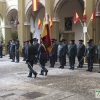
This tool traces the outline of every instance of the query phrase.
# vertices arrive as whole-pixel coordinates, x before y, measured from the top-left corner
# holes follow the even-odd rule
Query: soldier
[[[1,41],[0,43],[0,58],[2,58],[2,51],[3,47]]]
[[[19,44],[17,40],[15,46],[15,51],[16,63],[20,62],[19,61]]]
[[[64,54],[64,64],[66,67],[66,56],[68,48],[66,42],[66,40],[64,39],[62,39],[63,43],[63,46],[65,50],[63,51],[65,51]]]
[[[87,40],[88,46],[86,47],[85,54],[86,58],[87,56],[88,64],[88,70],[85,71],[89,71],[92,72],[93,66],[93,59],[95,55],[95,48],[90,39],[88,42]]]
[[[58,51],[57,54],[59,58],[60,66],[59,68],[62,68],[63,70],[64,66],[64,55],[65,51],[64,50],[66,49],[64,49],[62,41],[59,41],[60,43],[58,47]]]
[[[25,42],[23,42],[22,47],[22,49],[23,61],[26,61],[25,56]]]
[[[58,46],[56,38],[54,41],[55,45],[55,62],[57,62],[57,56]]]
[[[27,50],[29,46],[29,41],[26,41],[25,46],[25,61],[27,58]]]
[[[34,42],[34,46],[36,47],[37,51],[38,51],[40,43],[39,45],[38,40],[39,39],[35,39]],[[38,61],[38,60],[37,58],[34,62],[36,65]],[[38,58],[38,54],[37,52],[37,56]]]
[[[99,43],[97,52],[97,56],[99,61],[99,70],[100,68],[100,41]],[[100,71],[98,72],[99,74],[100,72]]]
[[[75,58],[75,57],[77,53],[76,45],[74,44],[74,40],[70,40],[70,44],[68,46],[68,54],[70,67],[69,69],[70,69],[74,70]]]
[[[53,68],[55,63],[55,59],[56,51],[56,44],[54,42],[55,39],[53,39],[51,40],[52,44],[52,49],[50,53],[49,52],[50,60],[50,67],[52,67]]]
[[[85,45],[83,44],[83,40],[79,40],[79,44],[77,46],[77,55],[78,61],[79,63],[78,68],[82,68],[83,67],[84,59],[83,59],[85,51]]]
[[[10,40],[9,43],[9,52],[10,58],[8,59],[12,59],[12,54],[11,50],[12,40]]]
[[[33,44],[33,40],[30,40],[30,44],[27,49],[27,54],[26,52],[27,56],[27,60],[26,61],[28,65],[29,71],[28,77],[32,77],[32,72],[34,74],[34,78],[36,78],[37,74],[37,72],[33,70],[33,67],[34,61],[36,58],[35,57],[37,54],[37,50],[35,46]]]
[[[42,38],[41,39],[41,45],[39,47],[39,62],[42,69],[41,68],[41,72],[40,75],[44,75],[44,71],[45,73],[45,77],[47,75],[48,71],[45,67],[45,63],[47,62],[45,62],[47,58],[46,59],[47,54],[46,56],[47,47],[47,43],[45,41],[46,38],[44,37]]]
[[[11,52],[10,50],[12,57],[12,61],[10,62],[15,62],[15,40],[12,40],[11,48]]]

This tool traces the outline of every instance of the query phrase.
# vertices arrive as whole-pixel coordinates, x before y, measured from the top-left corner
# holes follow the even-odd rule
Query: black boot
[[[36,78],[37,77],[37,73],[35,71],[34,78]]]
[[[44,75],[43,72],[43,71],[42,69],[40,75]]]

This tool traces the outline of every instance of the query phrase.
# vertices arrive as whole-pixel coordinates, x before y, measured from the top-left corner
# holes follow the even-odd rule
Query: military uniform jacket
[[[11,52],[15,52],[15,43],[12,43],[11,46]]]
[[[89,45],[91,46],[87,46],[85,52],[85,56],[88,58],[94,58],[95,54],[95,46],[93,45]]]
[[[34,43],[34,45],[37,49],[38,52],[39,46],[41,44],[37,43]]]
[[[84,44],[80,44],[78,45],[77,46],[77,56],[84,56],[85,50],[85,45]]]
[[[67,44],[64,43],[63,45],[64,49],[64,55],[65,53],[65,56],[68,51],[68,49]]]
[[[56,44],[54,42],[52,45],[52,49],[49,55],[52,56],[52,55],[56,55]]]
[[[64,52],[65,54],[65,50],[63,46],[64,45],[60,45],[59,44],[58,49],[57,55],[60,57],[65,55]]]
[[[34,61],[36,59],[35,55],[37,55],[37,51],[36,47],[32,44],[33,45],[28,46],[27,51],[26,55],[27,53],[27,59],[30,61]]]
[[[98,57],[99,60],[100,58],[100,44],[98,47],[98,53],[97,51]]]
[[[18,52],[19,50],[19,44],[16,44],[15,47],[15,51]]]
[[[73,45],[68,45],[68,56],[71,57],[75,57],[77,53],[76,44],[71,44]]]
[[[0,50],[2,50],[2,44],[0,44]]]
[[[25,44],[22,45],[22,50],[25,50]]]

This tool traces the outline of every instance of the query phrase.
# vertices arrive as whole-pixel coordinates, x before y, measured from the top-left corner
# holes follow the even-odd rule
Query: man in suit
[[[2,58],[2,51],[3,47],[1,41],[0,43],[0,58]]]
[[[54,41],[56,39],[53,39],[51,40],[52,44],[52,49],[50,53],[49,52],[50,60],[50,67],[52,67],[53,68],[55,64],[55,60],[56,50],[56,45]]]
[[[63,43],[63,46],[65,50],[63,51],[65,51],[64,54],[64,64],[66,67],[66,56],[68,48],[66,42],[66,40],[64,39],[62,39]]]
[[[19,61],[19,44],[17,40],[15,46],[15,51],[16,63],[20,62]]]
[[[12,40],[11,49],[12,61],[10,62],[15,62],[15,40]]]
[[[33,40],[30,40],[30,44],[27,49],[27,54],[26,52],[27,56],[27,60],[26,61],[28,65],[29,71],[28,77],[32,77],[32,72],[34,74],[34,78],[36,78],[37,74],[37,72],[33,70],[34,59],[35,61],[36,57],[35,57],[37,54],[37,50],[35,46],[33,44]]]
[[[63,46],[63,42],[62,44],[63,41],[61,41],[63,40],[59,41],[58,51],[57,54],[59,58],[60,66],[59,68],[64,69],[64,56],[65,50]]]
[[[70,44],[68,46],[68,54],[70,67],[69,69],[75,70],[74,69],[75,59],[77,52],[76,45],[74,44],[74,40],[70,40]]]
[[[93,66],[93,59],[95,55],[95,49],[94,45],[93,45],[91,40],[88,40],[87,42],[88,46],[86,47],[85,54],[86,58],[87,56],[88,64],[88,70],[85,71],[89,71],[92,72]]]
[[[44,37],[42,38],[41,39],[41,45],[39,47],[39,52],[38,50],[39,54],[39,62],[42,69],[41,68],[41,72],[40,75],[44,75],[45,72],[45,77],[47,75],[48,71],[45,67],[45,65],[47,58],[47,53],[46,55],[47,47],[47,43],[45,41],[46,38]]]
[[[77,55],[78,61],[79,63],[78,68],[82,68],[83,66],[84,60],[83,56],[84,58],[85,49],[85,45],[83,44],[83,40],[79,40],[79,44],[77,46]]]

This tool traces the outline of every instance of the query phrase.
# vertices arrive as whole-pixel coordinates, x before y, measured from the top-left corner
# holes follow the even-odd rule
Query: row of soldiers
[[[32,77],[32,74],[33,72],[36,78],[37,74],[32,68],[34,63],[35,65],[38,61],[39,59],[39,64],[41,67],[42,68],[41,71],[40,75],[44,75],[44,71],[46,76],[48,72],[49,71],[45,68],[45,64],[49,58],[50,62],[50,66],[52,69],[57,61],[57,58],[59,58],[60,66],[58,67],[63,69],[66,64],[66,55],[68,56],[69,60],[70,68],[68,68],[74,70],[75,64],[75,57],[77,56],[79,64],[78,63],[78,68],[82,68],[83,67],[84,59],[85,55],[87,57],[88,65],[88,70],[86,70],[92,72],[93,66],[93,59],[95,55],[95,47],[93,43],[93,39],[91,39],[88,41],[87,42],[88,46],[86,48],[84,44],[83,45],[83,40],[79,40],[79,41],[78,45],[75,44],[75,40],[70,40],[69,46],[67,43],[66,45],[66,40],[64,39],[63,38],[60,42],[59,40],[59,45],[57,44],[57,40],[55,39],[51,39],[52,47],[52,49],[50,53],[47,52],[48,45],[45,41],[45,37],[43,38],[41,38],[41,44],[38,43],[38,39],[35,38],[31,40],[24,42],[23,43],[22,47],[23,61],[26,61],[28,65],[29,70],[29,74],[28,77]],[[98,59],[100,59],[100,46],[98,46]],[[16,44],[20,44],[19,43],[15,43],[15,48],[16,48]],[[16,49],[15,50],[15,56],[16,54]],[[11,44],[13,44],[12,42]],[[100,60],[99,61],[100,63]]]

